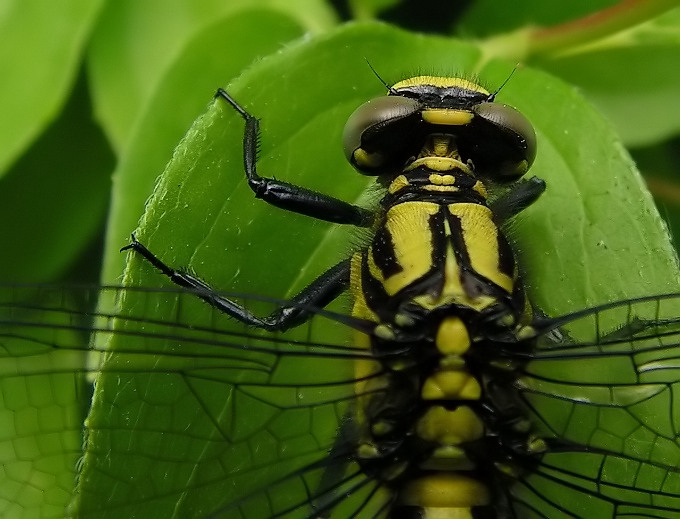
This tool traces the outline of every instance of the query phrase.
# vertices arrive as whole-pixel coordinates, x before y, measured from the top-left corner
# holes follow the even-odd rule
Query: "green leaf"
[[[142,2],[113,1],[108,3],[103,13],[88,54],[88,61],[94,102],[97,116],[115,149],[121,152],[129,141],[131,132],[137,118],[160,85],[165,74],[183,52],[185,47],[203,31],[208,30],[210,25],[221,22],[227,25],[229,18],[239,15],[240,10],[260,7],[268,9],[271,15],[278,14],[291,16],[309,32],[316,33],[331,26],[334,22],[333,13],[322,0],[229,0],[198,0],[191,2],[184,0],[155,0]],[[245,57],[257,55],[250,48],[254,35],[269,40],[269,35],[264,30],[228,47],[215,47],[212,53],[224,55],[213,57],[225,61],[230,57],[242,63]]]
[[[581,88],[585,96],[605,114],[615,125],[624,142],[629,146],[644,146],[678,134],[680,130],[680,121],[676,114],[680,111],[680,71],[672,65],[680,60],[680,8],[671,11],[653,20],[583,48],[573,50],[555,59],[539,63],[545,70]]]
[[[20,0],[5,0],[0,7],[0,32],[3,44],[0,48],[0,69],[2,73],[0,84],[0,142],[4,143],[0,149],[0,176],[5,173],[8,167],[20,156],[55,117],[68,95],[69,90],[74,83],[83,48],[101,5],[102,0],[65,0],[58,3]]]
[[[539,156],[531,172],[547,181],[549,191],[506,229],[519,255],[532,299],[550,315],[622,298],[679,290],[677,262],[664,226],[628,156],[608,124],[570,87],[543,73],[520,68],[500,93],[497,100],[517,107],[533,121],[538,133]],[[268,415],[255,397],[245,402],[233,384],[219,381],[220,371],[205,371],[205,379],[192,378],[200,372],[191,357],[181,369],[172,364],[180,359],[158,355],[151,364],[156,373],[121,374],[126,356],[112,355],[98,380],[93,408],[88,420],[90,432],[82,467],[77,505],[81,513],[96,509],[100,515],[205,516],[282,474],[271,463],[276,453],[270,452],[263,423],[270,419],[278,440],[287,436],[275,427],[295,425],[294,414]],[[188,132],[157,185],[136,235],[169,265],[191,269],[216,288],[287,298],[362,242],[353,230],[318,222],[259,203],[246,185],[242,169],[242,118],[218,98]],[[423,70],[447,75],[453,70],[478,77],[493,90],[509,76],[514,64],[484,61],[478,48],[452,40],[411,34],[378,24],[352,25],[292,46],[257,63],[229,85],[229,92],[263,123],[259,173],[364,204],[374,203],[380,196],[344,160],[339,138],[346,118],[359,104],[384,93],[384,88],[364,63],[366,57],[389,84]],[[129,294],[121,311],[153,317],[181,315],[185,322],[230,327],[234,322],[215,322],[203,304],[183,302],[172,296],[138,298]],[[343,409],[314,419],[314,435],[305,445],[283,443],[285,455],[303,454],[312,442],[332,436]],[[170,283],[136,255],[129,262],[124,281],[134,286],[156,286]],[[109,346],[114,352],[136,347],[119,334]],[[187,354],[191,345],[170,342],[167,351]],[[239,356],[253,369],[259,357],[244,350]],[[331,336],[326,328],[313,329],[321,338]],[[301,366],[296,376],[322,367]]]
[[[94,242],[104,223],[111,182],[110,175],[114,165],[112,154],[99,128],[92,123],[84,77],[80,79],[59,118],[46,128],[42,135],[0,181],[0,242],[5,244],[5,253],[0,256],[0,279],[6,282],[48,282],[62,275],[87,246]]]
[[[630,157],[610,124],[585,101],[578,91],[543,73],[535,73],[530,76],[511,80],[513,95],[503,90],[504,100],[520,109],[533,123],[539,138],[539,154],[531,172],[548,183],[548,191],[536,204],[520,214],[510,226],[509,233],[514,238],[534,301],[552,316],[597,304],[645,295],[677,291],[678,287],[677,259],[667,229]],[[515,99],[516,90],[523,100]]]
[[[135,228],[158,175],[172,156],[174,147],[198,115],[203,112],[217,88],[239,73],[255,60],[278,50],[283,43],[302,35],[304,30],[295,20],[283,14],[269,10],[254,9],[240,11],[204,28],[189,40],[160,82],[159,87],[148,100],[146,108],[132,131],[133,139],[114,174],[114,184],[107,233],[105,262],[102,278],[105,283],[117,283],[123,267],[125,256],[117,252],[128,240],[130,232]],[[233,55],[226,50],[238,47],[247,48]]]
[[[0,289],[0,323],[2,327],[2,339],[0,353],[0,449],[3,469],[0,475],[0,514],[7,518],[42,517],[63,517],[75,486],[74,469],[81,455],[82,439],[82,426],[85,408],[82,403],[87,396],[80,391],[84,388],[74,382],[74,374],[83,369],[86,351],[57,351],[42,355],[47,344],[87,344],[87,333],[83,330],[67,329],[70,319],[66,314],[47,313],[37,309],[40,305],[58,307],[67,303],[63,292],[30,290],[17,299],[12,290],[4,286]],[[41,326],[24,327],[18,324],[20,320],[40,322]],[[31,335],[32,340],[26,340],[27,334]]]
[[[670,140],[647,148],[635,149],[633,153],[633,158],[644,177],[649,190],[655,198],[662,214],[667,222],[677,250],[679,244],[678,239],[680,228],[680,190],[678,186],[678,171],[677,164],[680,157],[680,139]]]

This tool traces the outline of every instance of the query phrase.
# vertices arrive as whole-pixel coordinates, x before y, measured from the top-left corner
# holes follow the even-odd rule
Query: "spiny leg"
[[[318,192],[288,183],[269,178],[259,176],[256,170],[257,148],[259,133],[259,121],[234,100],[225,90],[219,89],[214,97],[224,99],[240,114],[245,121],[245,126],[243,140],[243,152],[244,168],[249,186],[254,192],[256,197],[276,207],[326,221],[363,227],[370,227],[374,220],[374,212]]]
[[[243,306],[221,295],[211,287],[196,277],[172,268],[167,265],[136,239],[133,233],[130,245],[121,248],[121,252],[131,250],[141,254],[145,259],[177,285],[195,291],[196,295],[213,307],[245,324],[271,331],[284,331],[305,322],[312,317],[315,308],[323,308],[335,299],[348,288],[350,277],[350,259],[344,260],[327,270],[292,299],[290,305],[283,306],[267,317],[259,317],[254,315]]]

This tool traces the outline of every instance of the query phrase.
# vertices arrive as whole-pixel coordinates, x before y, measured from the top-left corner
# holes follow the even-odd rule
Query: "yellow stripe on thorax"
[[[440,210],[440,206],[436,203],[422,202],[407,202],[391,207],[388,211],[385,225],[393,240],[395,258],[403,270],[385,280],[380,270],[375,264],[372,255],[369,250],[369,270],[372,276],[382,283],[388,295],[393,295],[409,285],[430,271],[432,267],[432,234],[430,226],[430,218]]]
[[[433,232],[442,232],[431,228],[430,218],[441,210],[441,205],[429,202],[407,202],[391,207],[388,212],[385,225],[392,239],[395,259],[401,267],[401,271],[385,279],[375,262],[370,248],[368,254],[369,273],[377,280],[382,283],[388,295],[394,295],[432,270]],[[500,271],[499,264],[498,235],[499,231],[492,218],[492,212],[487,206],[471,203],[457,203],[448,205],[448,211],[460,221],[463,238],[472,270],[512,293],[513,281],[512,277]],[[481,309],[493,303],[493,299],[487,296],[471,299],[467,295],[461,283],[460,269],[455,254],[450,245],[447,245],[444,263],[444,284],[442,292],[438,298],[427,294],[415,298],[417,302],[427,308],[432,308],[453,302],[465,304],[471,307]],[[450,237],[452,231],[445,221],[445,236]]]
[[[457,203],[448,206],[450,213],[460,219],[463,234],[471,265],[474,271],[487,278],[510,293],[512,292],[514,283],[512,278],[499,270],[499,257],[498,240],[499,230],[493,219],[492,211],[487,207],[477,204]]]

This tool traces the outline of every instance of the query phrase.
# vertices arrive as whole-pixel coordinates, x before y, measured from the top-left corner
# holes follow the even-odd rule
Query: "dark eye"
[[[484,156],[475,161],[475,165],[489,172],[500,180],[513,180],[523,175],[529,168],[535,159],[536,151],[536,136],[533,126],[525,116],[515,109],[507,105],[493,102],[484,102],[473,106],[472,110],[477,117],[476,123],[484,124],[489,148],[484,150]]]
[[[343,144],[346,157],[351,164],[360,171],[369,174],[380,174],[384,168],[392,166],[395,159],[395,154],[400,156],[401,141],[406,137],[404,129],[413,124],[411,116],[420,112],[422,106],[415,100],[397,96],[386,96],[371,100],[357,108],[348,119],[343,132]],[[419,114],[416,120],[421,120]]]

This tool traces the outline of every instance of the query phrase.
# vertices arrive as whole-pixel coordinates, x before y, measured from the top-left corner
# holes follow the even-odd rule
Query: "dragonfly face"
[[[8,363],[2,379],[24,382],[46,376],[53,395],[52,377],[62,374],[68,382],[84,372],[98,374],[72,510],[73,515],[236,517],[382,517],[419,510],[426,517],[560,517],[671,517],[678,508],[677,446],[673,391],[678,378],[675,366],[677,296],[632,300],[555,319],[530,319],[514,269],[485,204],[485,188],[474,178],[481,159],[472,143],[499,130],[510,139],[492,155],[498,159],[479,166],[509,176],[524,172],[534,157],[525,122],[501,108],[501,117],[488,108],[418,106],[406,95],[379,107],[377,117],[356,116],[345,140],[349,158],[361,169],[393,168],[392,156],[404,148],[387,146],[396,126],[401,137],[415,123],[422,152],[401,157],[373,243],[327,272],[295,300],[277,304],[220,295],[195,277],[170,269],[136,240],[131,247],[187,291],[111,290],[119,300],[117,310],[100,315],[83,314],[64,292],[6,293],[2,319]],[[254,191],[276,206],[332,221],[367,226],[377,221],[371,212],[256,174],[253,150],[246,147],[247,177]],[[31,458],[43,479],[49,477],[42,461],[53,454],[41,441],[58,431],[78,432],[78,419],[62,422],[40,418],[35,433],[17,432],[6,445],[30,436],[34,452],[11,450],[10,473]],[[401,253],[415,239],[401,239],[388,214],[394,209],[402,218],[425,221],[426,250],[425,273],[444,271],[444,277],[410,277]],[[541,193],[539,181],[493,209],[510,217]],[[351,280],[355,297],[353,316],[321,311]],[[495,237],[491,266],[478,267],[479,239],[491,230]],[[394,85],[393,89],[438,91],[452,86],[416,77],[413,83]],[[246,119],[246,142],[254,142],[258,123],[225,93],[219,94]],[[78,365],[90,345],[106,351],[105,358]],[[21,408],[39,403],[26,396],[11,417],[23,427]],[[481,132],[469,122],[478,116],[494,125]],[[285,308],[263,319],[257,305]],[[463,226],[472,212],[488,226]],[[69,464],[81,456],[71,439]],[[451,389],[453,379],[465,379],[465,389]],[[18,486],[25,489],[39,486],[27,477]],[[164,474],[150,485],[140,483],[152,474]],[[603,322],[617,322],[619,330],[613,333]],[[473,106],[493,102],[482,95]],[[42,416],[55,416],[48,404]]]

